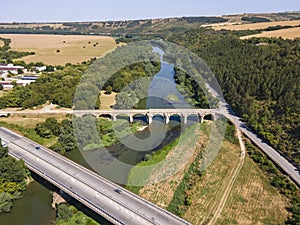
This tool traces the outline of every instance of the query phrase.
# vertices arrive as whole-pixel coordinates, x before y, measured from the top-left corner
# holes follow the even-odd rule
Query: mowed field
[[[226,23],[214,25],[210,26],[215,30],[222,30],[222,29],[235,31],[242,30],[250,30],[265,29],[269,27],[280,26],[300,26],[300,20],[294,20],[290,21],[286,21],[268,22],[261,23],[241,24],[226,24]],[[300,27],[295,27],[291,28],[283,29],[272,31],[265,31],[259,34],[249,35],[240,38],[242,39],[246,39],[254,37],[269,37],[267,38],[275,37],[279,38],[280,37],[286,39],[291,39],[300,38]]]
[[[237,30],[235,31],[242,30],[249,30],[264,29],[269,27],[278,26],[296,26],[300,25],[300,20],[292,20],[290,21],[284,21],[268,22],[258,23],[240,24],[235,24],[229,23],[231,24],[222,23],[224,24],[219,24],[211,25],[211,27],[215,30],[223,30],[221,29],[230,30]]]
[[[286,209],[288,205],[286,198],[281,195],[277,189],[270,185],[267,177],[248,155],[246,155],[244,165],[237,178],[234,184],[225,206],[216,224],[221,225],[241,224],[245,225],[258,224],[283,224],[289,214]]]
[[[35,52],[36,54],[32,56],[27,56],[22,58],[26,63],[35,62],[42,62],[49,65],[64,65],[67,63],[79,63],[90,59],[94,57],[100,57],[116,48],[117,46],[114,39],[110,37],[98,36],[70,35],[48,35],[26,34],[1,34],[0,37],[8,38],[12,40],[11,47],[13,50]]]
[[[286,209],[287,205],[285,198],[279,194],[279,191],[272,187],[267,180],[266,176],[254,162],[246,154],[245,162],[234,184],[221,215],[215,224],[241,224],[245,225],[256,224],[282,224],[289,214]],[[184,218],[196,225],[204,224],[208,224],[212,218],[220,203],[225,190],[232,175],[235,169],[238,165],[238,161],[240,154],[240,148],[237,146],[225,140],[216,159],[214,160],[213,164],[209,167],[199,183],[191,189],[192,203],[185,214]]]
[[[296,28],[291,28],[278,30],[272,31],[265,31],[259,34],[251,35],[249,35],[241,37],[241,39],[248,39],[254,37],[268,37],[266,38],[278,37],[276,38],[280,37],[284,39],[291,39],[300,38],[300,27],[294,27]]]

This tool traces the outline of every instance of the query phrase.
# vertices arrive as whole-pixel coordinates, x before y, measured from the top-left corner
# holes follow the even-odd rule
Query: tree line
[[[173,35],[169,40],[184,46],[196,53],[205,61],[214,73],[223,91],[225,97],[232,107],[235,112],[244,119],[247,124],[273,146],[277,149],[300,168],[299,127],[300,102],[299,100],[300,94],[299,81],[300,69],[299,65],[300,39],[290,40],[286,40],[275,38],[255,38],[247,40],[240,40],[239,37],[230,32],[212,33],[195,29],[179,34]]]
[[[2,147],[2,142],[0,138],[0,213],[4,212],[8,212],[12,209],[13,201],[14,200],[21,197],[21,193],[26,189],[26,180],[29,176],[29,172],[25,166],[24,162],[17,160],[12,157],[8,155],[8,147]]]
[[[0,63],[13,63],[13,59],[16,59],[24,57],[24,56],[33,55],[36,53],[32,52],[20,52],[11,50],[10,46],[11,42],[11,39],[4,38],[0,37],[0,41],[3,41],[4,45],[0,47]]]

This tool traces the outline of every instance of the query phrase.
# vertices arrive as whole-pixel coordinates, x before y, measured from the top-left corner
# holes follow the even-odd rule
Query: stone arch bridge
[[[74,110],[73,112],[76,116],[81,117],[85,116],[90,115],[97,117],[106,116],[110,116],[114,122],[115,121],[116,121],[118,116],[120,116],[124,115],[129,117],[129,122],[133,122],[135,116],[139,115],[146,116],[148,120],[148,123],[151,124],[153,120],[153,117],[158,116],[160,116],[164,118],[166,124],[170,123],[170,117],[176,115],[180,117],[184,124],[187,124],[188,118],[190,116],[197,116],[201,122],[202,123],[204,119],[204,117],[209,115],[214,119],[217,113],[216,110],[212,109],[148,109],[144,110],[132,109],[122,109],[118,110]]]
[[[197,116],[202,124],[204,117],[210,115],[213,120],[215,119],[216,115],[221,114],[217,109],[183,109],[177,108],[175,109],[127,109],[105,110],[49,110],[45,111],[41,110],[34,110],[10,111],[4,110],[0,111],[0,116],[5,116],[17,114],[25,115],[28,114],[73,114],[79,117],[83,117],[89,115],[96,117],[107,116],[111,117],[113,121],[116,121],[118,116],[128,116],[130,122],[133,122],[135,116],[139,115],[146,116],[149,124],[151,124],[155,116],[160,116],[164,118],[166,124],[168,124],[171,116],[175,116],[176,115],[180,117],[184,124],[187,124],[188,117],[193,116]]]

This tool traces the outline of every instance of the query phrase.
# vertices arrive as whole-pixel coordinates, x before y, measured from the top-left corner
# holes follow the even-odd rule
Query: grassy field
[[[264,29],[269,27],[278,26],[295,26],[300,25],[300,20],[293,20],[289,21],[285,21],[267,22],[259,23],[241,24],[231,24],[233,23],[228,24],[224,23],[225,24],[220,24],[212,25],[211,27],[215,30],[223,30],[221,29],[230,30],[249,30]]]
[[[279,191],[272,187],[269,183],[266,176],[252,160],[246,154],[245,163],[234,184],[221,215],[216,224],[280,224],[285,221],[288,215],[286,208],[287,206],[286,199],[278,193]],[[192,189],[191,194],[193,197],[192,203],[183,217],[194,224],[204,224],[208,223],[215,211],[219,203],[225,189],[228,181],[238,163],[238,159],[240,150],[238,146],[232,144],[225,140],[218,156],[200,182]]]
[[[112,107],[115,103],[115,99],[116,93],[108,94],[110,95],[105,94],[105,91],[101,91],[101,93],[100,100],[101,104],[100,108],[103,109],[109,109],[107,110],[111,109],[111,105]]]
[[[185,166],[179,170],[173,175],[162,181],[144,186],[139,192],[141,196],[153,202],[161,207],[165,208],[169,205],[173,198],[175,192],[182,180],[184,176],[186,170],[195,159],[195,158],[204,147],[206,144],[208,139],[206,134],[204,134],[203,129],[207,129],[207,124],[203,124],[199,131],[198,129],[195,130],[199,136],[198,147],[193,146],[195,149],[193,156],[189,159]],[[194,135],[192,135],[185,140],[184,141],[183,146],[179,147],[184,149],[191,148],[189,145],[190,143],[194,143],[193,138]],[[155,174],[159,174],[164,173],[165,168],[162,168],[162,170],[152,175],[151,179],[156,181]],[[169,152],[167,156],[168,157],[175,154],[177,146]]]
[[[280,224],[285,221],[288,215],[286,208],[288,206],[287,199],[280,195],[278,190],[271,186],[265,173],[246,155],[245,162],[231,190],[221,215],[216,224]],[[183,218],[196,225],[207,224],[211,219],[219,205],[230,180],[239,163],[240,157],[240,147],[226,140],[225,139],[218,155],[212,164],[193,186],[188,192],[192,203],[188,206]],[[143,187],[139,192],[141,196],[155,203],[164,208],[166,208],[171,201],[175,191],[182,180],[185,170],[181,170],[172,177],[162,182]],[[203,137],[199,143],[199,152],[206,145],[204,139],[207,139],[207,134],[202,133]]]
[[[207,169],[205,175],[202,176],[200,181],[194,186],[190,192],[190,194],[192,197],[192,203],[183,217],[194,224],[205,224],[210,221],[220,202],[226,188],[235,170],[238,165],[239,161],[240,150],[238,146],[232,144],[227,141],[224,141],[217,157],[214,161],[212,165]]]
[[[233,187],[226,204],[220,217],[216,224],[241,224],[245,225],[256,224],[281,224],[286,220],[288,213],[286,209],[287,203],[285,198],[279,194],[278,190],[269,184],[268,178],[252,160],[247,154],[246,156],[245,163]]]
[[[110,37],[96,36],[70,35],[47,35],[25,34],[1,34],[0,37],[8,38],[12,40],[11,46],[13,50],[22,51],[27,51],[34,52],[37,54],[32,56],[27,56],[21,59],[27,63],[32,62],[43,62],[50,65],[64,65],[67,63],[77,63],[88,60],[94,57],[101,57],[106,53],[113,50],[116,46],[114,39]]]
[[[254,37],[269,37],[267,38],[276,37],[280,37],[284,39],[291,39],[300,38],[300,27],[294,27],[296,28],[291,28],[283,29],[272,31],[264,31],[263,33],[241,37],[241,39],[246,39]]]
[[[18,114],[20,115],[12,115],[8,117],[0,117],[0,121],[7,122],[5,123],[11,124],[20,125],[18,126],[29,128],[35,128],[36,124],[42,122],[43,122],[49,117],[54,117],[59,121],[66,119],[66,115],[58,114],[50,114],[30,115],[22,115]]]

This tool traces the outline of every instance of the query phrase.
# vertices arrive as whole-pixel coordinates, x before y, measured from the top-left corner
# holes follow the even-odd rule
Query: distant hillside
[[[151,34],[158,35],[162,33],[174,32],[187,30],[191,28],[198,28],[199,26],[220,23],[249,23],[273,21],[296,20],[300,20],[300,12],[288,12],[284,13],[258,14],[227,15],[218,17],[188,17],[176,18],[154,19],[119,21],[89,22],[77,22],[55,23],[0,23],[0,33],[32,33],[55,34],[88,34],[111,35],[128,34],[126,33],[135,34]]]

